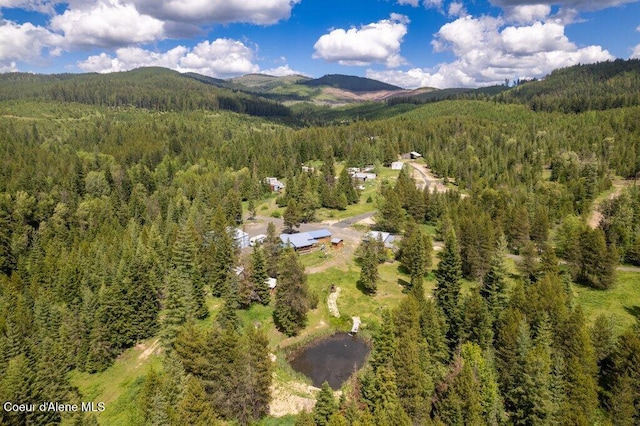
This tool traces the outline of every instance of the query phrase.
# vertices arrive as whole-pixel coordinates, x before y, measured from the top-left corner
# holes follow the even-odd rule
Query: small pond
[[[365,341],[347,333],[337,333],[329,337],[319,339],[299,350],[289,362],[294,370],[303,374],[311,379],[314,386],[320,387],[324,381],[328,382],[332,389],[337,390],[354,372],[362,367],[369,352],[370,348]]]

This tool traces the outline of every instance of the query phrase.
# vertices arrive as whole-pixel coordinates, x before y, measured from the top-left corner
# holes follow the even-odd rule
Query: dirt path
[[[333,292],[329,294],[327,302],[329,311],[332,316],[336,317],[340,317],[340,314],[337,305],[337,299],[340,295],[341,289],[340,287],[336,287],[334,292]]]
[[[407,162],[414,170],[413,177],[416,178],[423,183],[417,182],[418,188],[422,189],[426,186],[430,186],[431,191],[442,192],[446,192],[447,190],[441,179],[437,178],[432,174],[430,170],[423,166],[423,165],[412,162]]]
[[[612,184],[614,189],[613,193],[594,204],[593,208],[587,222],[589,226],[593,229],[597,228],[599,224],[603,217],[599,209],[601,204],[606,200],[611,200],[616,198],[620,196],[623,190],[630,185],[634,183],[634,180],[624,180],[620,179],[618,180],[614,180]]]

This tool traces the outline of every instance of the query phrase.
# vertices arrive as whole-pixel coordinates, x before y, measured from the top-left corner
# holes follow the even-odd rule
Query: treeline
[[[222,109],[256,116],[275,117],[287,117],[291,115],[288,108],[276,102],[214,86],[166,69],[156,68],[142,68],[131,71],[111,74],[47,75],[36,76],[17,73],[0,76],[0,100],[22,99],[51,101],[68,103],[73,102],[104,107],[134,107],[157,111],[217,110]]]
[[[413,229],[415,223],[435,225],[442,240],[450,228],[455,232],[461,263],[462,274],[467,279],[481,282],[490,269],[496,245],[504,238],[505,249],[521,256],[519,263],[520,271],[526,282],[535,278],[535,258],[546,251],[553,250],[568,262],[565,278],[567,282],[576,281],[598,289],[610,289],[615,283],[615,265],[626,258],[611,236],[607,239],[601,229],[591,230],[583,220],[573,214],[571,203],[551,199],[555,196],[539,190],[531,192],[499,191],[488,189],[469,197],[461,197],[458,192],[436,193],[428,187],[418,191],[405,166],[394,186],[385,185],[382,190],[376,226],[382,230],[395,233]],[[635,242],[635,225],[628,230],[628,238]],[[554,227],[557,231],[553,241],[550,237],[550,231]]]
[[[514,102],[527,104],[534,111],[577,113],[588,111],[627,107],[640,105],[640,60],[636,59],[618,60],[594,64],[578,65],[554,71],[542,80],[524,83],[509,91],[497,95],[495,99],[500,102]]]

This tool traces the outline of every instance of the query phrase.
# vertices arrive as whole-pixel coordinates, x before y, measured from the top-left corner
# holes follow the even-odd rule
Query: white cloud
[[[180,66],[186,71],[190,71],[217,77],[222,77],[259,72],[259,67],[252,62],[255,53],[249,48],[239,41],[228,39],[218,39],[212,42],[205,41],[195,46],[180,62]]]
[[[141,15],[132,4],[122,4],[119,0],[102,0],[84,7],[67,9],[62,15],[54,16],[51,20],[51,29],[64,33],[66,43],[71,46],[78,46],[76,45],[109,47],[114,46],[124,46],[130,44],[150,42],[164,38],[164,23],[147,15]]]
[[[390,18],[356,28],[352,28],[348,30],[336,29],[327,34],[321,36],[315,44],[313,58],[319,58],[331,62],[336,62],[342,65],[353,65],[362,66],[374,63],[382,63],[389,67],[397,67],[406,62],[400,55],[400,47],[403,38],[407,31],[408,18],[404,15],[392,14]]]
[[[414,87],[428,86],[440,88],[453,87],[472,87],[503,83],[505,79],[543,77],[555,69],[582,63],[590,63],[614,59],[610,53],[599,46],[589,46],[580,48],[570,41],[564,33],[564,26],[556,22],[535,22],[531,25],[519,26],[505,26],[503,19],[484,16],[478,18],[466,16],[442,26],[432,43],[435,51],[451,51],[457,56],[453,62],[440,64],[433,69],[423,69],[415,68],[405,72],[399,71],[368,71],[366,76],[405,87]]]
[[[7,62],[9,63],[4,63],[0,60],[0,73],[6,73],[17,72],[19,71],[17,67],[17,65],[15,61]]]
[[[457,17],[461,16],[465,16],[467,13],[463,3],[459,2],[451,2],[449,5],[448,11],[448,15]]]
[[[640,44],[635,47],[633,52],[630,57],[632,59],[640,59]]]
[[[522,55],[533,54],[539,52],[566,51],[571,51],[575,49],[575,45],[568,40],[564,33],[564,27],[556,23],[546,23],[536,22],[529,26],[515,27],[511,26],[504,29],[501,33],[502,40],[505,51],[517,55]]]
[[[135,47],[120,48],[115,51],[116,56],[113,57],[105,53],[98,55],[91,56],[84,61],[78,62],[78,67],[85,71],[100,72],[104,73],[109,72],[124,71],[145,66],[156,66],[168,68],[183,72],[193,72],[214,77],[226,77],[258,72],[260,67],[253,63],[254,52],[242,43],[238,41],[227,39],[217,39],[212,42],[206,41],[202,42],[190,49],[183,46],[178,46],[165,52],[155,52]]]
[[[521,5],[505,8],[506,18],[510,21],[523,24],[529,23],[544,19],[550,15],[551,11],[551,6],[547,4],[538,4],[532,5],[526,4],[528,5]]]
[[[418,7],[419,5],[419,0],[397,0],[397,4],[400,5],[409,5],[414,7]]]
[[[54,5],[63,2],[60,0],[0,0],[0,8],[17,8],[51,14],[54,13]]]
[[[289,65],[287,64],[281,66],[261,71],[261,73],[278,77],[281,77],[291,75],[306,75],[305,73],[291,69]]]
[[[16,66],[15,62],[27,62],[34,63],[42,61],[42,54],[43,50],[48,49],[50,56],[57,56],[60,52],[57,46],[61,43],[62,39],[59,35],[52,33],[44,27],[36,26],[30,23],[19,24],[11,21],[4,20],[0,22],[0,40],[9,41],[0,43],[0,69],[14,70]]]
[[[443,9],[443,0],[423,0],[423,4],[425,8]]]
[[[132,0],[140,11],[147,14],[163,20],[193,23],[222,23],[241,22],[265,25],[275,24],[279,20],[289,19],[293,6],[301,0],[262,0],[258,1],[244,0],[166,0],[162,1],[154,0]]]

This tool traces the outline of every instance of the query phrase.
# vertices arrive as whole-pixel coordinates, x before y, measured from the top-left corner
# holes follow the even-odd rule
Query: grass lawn
[[[591,323],[600,315],[612,315],[617,319],[618,332],[622,331],[633,324],[636,320],[640,319],[640,274],[632,272],[619,272],[617,274],[617,281],[616,286],[612,289],[604,291],[592,289],[584,286],[573,285],[572,289],[578,303],[582,306],[588,322]]]
[[[156,345],[160,345],[158,337],[145,340],[139,345],[129,349],[119,356],[115,363],[102,373],[91,374],[77,371],[71,372],[70,377],[71,384],[77,387],[82,395],[82,402],[104,402],[106,408],[104,412],[95,412],[96,416],[101,424],[116,425],[141,424],[142,420],[138,409],[137,396],[142,386],[143,379],[152,367],[157,371],[162,371],[162,355],[154,353],[151,349]]]
[[[306,267],[318,266],[324,263],[333,258],[334,255],[329,248],[324,251],[320,250],[313,251],[312,253],[301,254],[299,258],[302,264]]]
[[[381,184],[384,180],[392,181],[398,178],[399,171],[384,167],[380,167],[377,177],[374,181],[369,181],[362,184],[365,189],[361,191],[359,202],[357,204],[349,205],[346,209],[342,211],[323,208],[317,210],[316,216],[319,221],[332,219],[341,220],[362,214],[375,211],[376,209],[376,201],[378,197],[378,191]],[[336,174],[339,175],[344,166],[343,162],[336,165]],[[368,198],[371,198],[371,202],[367,203]]]

